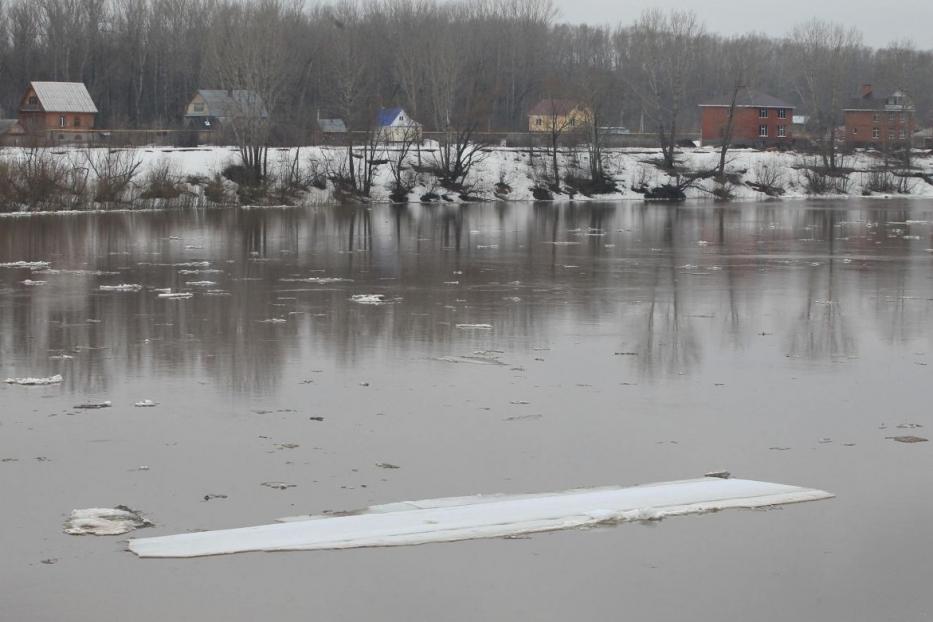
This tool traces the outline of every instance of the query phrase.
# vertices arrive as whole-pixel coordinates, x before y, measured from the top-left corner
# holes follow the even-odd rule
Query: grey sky
[[[782,35],[790,31],[794,24],[815,17],[839,22],[860,29],[863,33],[867,44],[877,47],[885,45],[895,39],[909,38],[920,49],[933,49],[933,0],[900,0],[894,3],[875,0],[767,0],[760,2],[745,0],[555,0],[561,11],[561,21],[595,23],[630,23],[644,9],[649,7],[693,9],[702,18],[709,30],[726,34],[735,34],[754,31],[775,35]]]

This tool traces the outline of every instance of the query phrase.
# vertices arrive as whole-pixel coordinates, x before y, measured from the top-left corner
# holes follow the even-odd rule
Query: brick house
[[[98,111],[84,84],[73,82],[31,82],[21,100],[18,117],[19,122],[27,133],[35,137],[47,139],[57,142],[75,141],[84,142],[93,138],[95,121]]]
[[[793,123],[794,105],[770,95],[748,88],[739,90],[736,100],[731,143],[736,146],[760,147],[779,146],[790,146],[793,141]],[[701,144],[712,144],[721,143],[727,127],[732,100],[732,93],[705,101],[700,104],[701,130]]]
[[[875,97],[872,86],[867,84],[862,86],[860,96],[854,100],[843,110],[846,144],[851,147],[876,147],[881,148],[901,146],[909,144],[916,129],[915,108],[910,98],[901,90],[895,91],[886,97]]]

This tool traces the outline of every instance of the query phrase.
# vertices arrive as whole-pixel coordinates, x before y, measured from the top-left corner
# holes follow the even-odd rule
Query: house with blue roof
[[[400,107],[383,108],[378,111],[377,118],[377,129],[380,139],[386,142],[396,142],[415,141],[420,142],[422,138],[422,125],[413,119]]]

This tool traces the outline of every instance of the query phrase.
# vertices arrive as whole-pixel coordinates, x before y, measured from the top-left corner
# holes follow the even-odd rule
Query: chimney
[[[873,93],[873,88],[871,84],[863,84],[861,88],[861,98],[868,98],[872,97]]]

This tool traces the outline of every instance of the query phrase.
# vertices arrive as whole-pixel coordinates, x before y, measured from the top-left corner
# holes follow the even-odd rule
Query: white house
[[[377,116],[377,128],[381,139],[388,142],[421,141],[422,135],[422,125],[410,118],[401,107],[380,109]]]

